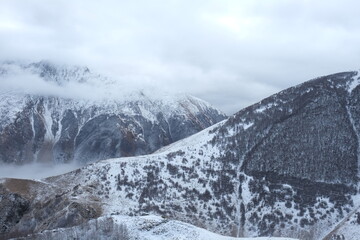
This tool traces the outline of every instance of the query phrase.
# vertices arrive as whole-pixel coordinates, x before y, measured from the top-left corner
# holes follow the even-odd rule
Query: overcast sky
[[[86,65],[92,70],[122,81],[124,85],[149,87],[160,86],[166,91],[186,92],[206,100],[229,114],[233,113],[276,92],[315,77],[341,71],[358,70],[360,62],[360,2],[355,0],[224,0],[158,0],[52,0],[0,0],[0,60],[17,60],[38,61],[44,59],[66,64]]]

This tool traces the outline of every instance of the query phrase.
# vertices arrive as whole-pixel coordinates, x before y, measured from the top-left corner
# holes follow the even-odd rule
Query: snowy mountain
[[[66,163],[74,161],[82,164],[108,158],[148,154],[166,145],[191,135],[224,119],[225,115],[205,102],[195,97],[184,95],[171,96],[162,94],[153,96],[140,91],[118,91],[112,80],[92,73],[88,68],[64,66],[43,62],[28,64],[5,63],[0,66],[0,79],[6,87],[0,94],[0,162],[21,164],[32,162],[45,162]],[[83,91],[90,92],[89,96],[85,95]],[[35,86],[27,86],[35,81]]]
[[[162,228],[163,221],[181,225],[180,221],[226,236],[241,237],[269,236],[303,239],[344,239],[343,236],[353,236],[360,232],[358,213],[360,202],[358,180],[359,172],[360,92],[358,72],[345,72],[318,78],[285,90],[244,109],[233,116],[187,138],[164,147],[150,155],[103,160],[66,174],[37,181],[10,179],[4,179],[0,185],[1,197],[0,224],[2,233],[8,236],[26,236],[30,239],[48,234],[56,234],[48,236],[63,236],[61,232],[83,232],[87,229],[105,229],[98,223],[106,218],[127,223],[126,231],[150,239],[160,239],[177,227]],[[147,214],[161,216],[154,219],[160,224],[148,229],[144,223]],[[121,223],[117,231],[125,233]],[[137,231],[145,225],[146,233]],[[185,228],[180,234],[186,234],[190,228]],[[123,220],[127,216],[137,220]]]

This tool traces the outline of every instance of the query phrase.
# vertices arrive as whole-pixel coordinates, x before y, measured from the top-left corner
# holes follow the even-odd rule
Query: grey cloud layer
[[[64,80],[59,83],[47,80],[39,75],[38,69],[30,67],[26,64],[22,66],[11,63],[2,63],[0,71],[4,71],[4,74],[0,74],[0,94],[10,92],[14,92],[45,96],[54,96],[68,99],[97,101],[110,100],[124,101],[139,97],[139,90],[142,90],[145,94],[155,93],[155,96],[162,97],[164,93],[149,85],[145,90],[138,81],[128,84],[124,87],[125,80],[119,79],[111,79],[92,73],[85,75],[86,80],[85,82],[77,80],[76,75],[78,74],[82,74],[82,72],[73,73],[71,76],[71,70],[75,70],[76,66],[56,65],[60,72],[63,68],[69,70],[68,74],[69,81]]]
[[[209,101],[228,113],[232,113],[277,91],[317,76],[340,71],[357,70],[360,60],[360,18],[357,13],[360,3],[354,0],[298,1],[273,0],[261,1],[246,0],[240,1],[221,0],[177,1],[144,1],[100,1],[88,0],[71,1],[59,0],[50,2],[43,0],[2,0],[0,4],[0,50],[2,59],[22,59],[34,61],[45,59],[88,66],[95,71],[120,79],[122,85],[163,88],[167,91],[187,92]]]

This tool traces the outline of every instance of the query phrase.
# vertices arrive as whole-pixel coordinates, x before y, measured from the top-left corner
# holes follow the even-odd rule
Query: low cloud
[[[60,84],[54,80],[49,80],[45,77],[41,77],[38,73],[39,69],[16,63],[11,63],[1,65],[4,74],[0,75],[0,92],[19,92],[29,94],[45,96],[53,96],[67,99],[90,100],[94,101],[107,99],[118,100],[128,99],[134,92],[138,92],[142,90],[148,92],[156,93],[161,91],[146,83],[146,81],[135,81],[131,84],[131,75],[124,80],[119,79],[117,80],[104,77],[97,74],[87,73],[85,75],[85,81],[76,81],[76,73],[69,81],[60,78]],[[69,70],[78,68],[81,69],[80,67],[61,65],[52,65],[60,71],[63,69]],[[79,74],[83,74],[81,70]]]
[[[15,65],[9,65],[7,69],[7,73],[1,77],[0,86],[1,91],[6,92],[10,91],[19,92],[23,92],[29,94],[51,96],[57,96],[67,98],[90,98],[89,92],[93,92],[95,99],[99,94],[93,91],[96,90],[90,85],[73,82],[65,83],[62,87],[55,82],[51,81],[47,81],[36,74],[25,70]]]
[[[0,164],[0,178],[10,178],[31,179],[35,179],[37,180],[52,176],[54,176],[66,173],[81,167],[75,163],[69,164],[55,164],[57,165],[50,164],[30,163],[32,164],[28,164],[20,166],[9,164]]]

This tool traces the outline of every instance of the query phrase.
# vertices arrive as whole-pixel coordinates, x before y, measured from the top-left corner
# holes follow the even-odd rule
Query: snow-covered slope
[[[281,92],[243,110],[228,119],[185,139],[165,147],[150,155],[103,160],[66,174],[45,179],[40,183],[15,180],[6,180],[1,184],[4,194],[3,202],[8,204],[1,216],[4,223],[7,219],[7,232],[20,234],[70,227],[87,223],[91,219],[96,219],[102,216],[138,216],[153,214],[171,220],[183,221],[219,234],[237,237],[253,237],[260,236],[291,237],[301,239],[320,239],[334,230],[345,217],[360,206],[358,195],[360,104],[360,87],[354,83],[358,82],[357,72],[346,72],[319,78]],[[13,205],[4,200],[11,198],[17,199]],[[351,225],[357,229],[360,225]]]
[[[35,240],[39,239],[72,239],[87,240],[95,237],[98,239],[112,239],[131,240],[135,239],[148,240],[226,240],[296,240],[291,238],[262,237],[258,238],[236,238],[219,235],[183,222],[171,220],[157,216],[152,215],[148,216],[140,216],[136,217],[122,216],[114,216],[102,217],[98,219],[92,220],[85,224],[79,226],[68,228],[63,228],[54,230],[50,230],[31,236],[31,239]]]
[[[5,88],[0,93],[0,162],[12,163],[47,162],[63,163],[73,161],[83,163],[115,157],[139,155],[150,153],[166,145],[195,133],[225,118],[225,115],[207,103],[197,98],[186,95],[179,95],[173,96],[162,94],[153,95],[139,91],[122,91],[118,92],[115,83],[108,79],[90,72],[88,68],[58,66],[45,62],[23,65],[11,63],[0,65],[0,79],[5,82]],[[95,96],[82,94],[85,92],[94,91]],[[28,86],[30,82],[34,82],[34,86]],[[24,87],[20,83],[24,83]]]
[[[359,239],[360,233],[360,213],[359,211],[355,211],[355,212],[351,214],[347,217],[334,228],[334,230],[324,237],[324,240],[333,240],[331,239],[340,240],[355,240]]]

